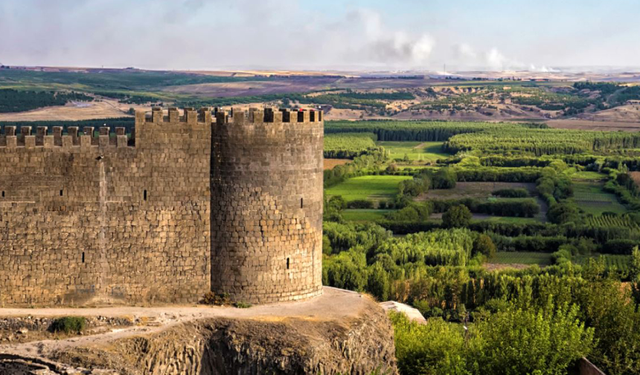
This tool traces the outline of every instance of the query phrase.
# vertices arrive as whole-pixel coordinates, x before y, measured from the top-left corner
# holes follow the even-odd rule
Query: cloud
[[[501,70],[528,66],[508,57],[496,48],[485,50],[466,43],[444,42],[438,39],[424,27],[395,26],[381,13],[371,8],[356,8],[343,12],[318,12],[299,0],[92,0],[0,0],[0,61],[6,64],[20,65],[131,66],[156,69],[232,69],[266,68],[301,69],[362,68],[385,69],[428,69],[452,60],[460,66],[471,66]]]

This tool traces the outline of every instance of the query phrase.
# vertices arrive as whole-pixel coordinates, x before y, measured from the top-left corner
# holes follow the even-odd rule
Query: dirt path
[[[8,344],[0,345],[0,353],[31,357],[45,358],[53,352],[71,347],[102,344],[117,339],[162,331],[174,325],[196,319],[221,317],[271,321],[276,321],[291,318],[322,321],[357,316],[366,304],[363,296],[354,292],[329,287],[325,287],[323,295],[306,301],[269,304],[242,309],[231,307],[191,306],[141,307],[65,308],[53,308],[31,309],[27,308],[9,309],[0,309],[0,317],[19,317],[23,316],[40,317],[73,316],[126,316],[151,321],[148,325],[112,329],[107,332],[85,336],[78,336],[56,340],[42,340],[16,344]]]

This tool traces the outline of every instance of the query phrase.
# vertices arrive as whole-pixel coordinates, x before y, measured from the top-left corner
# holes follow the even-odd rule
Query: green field
[[[530,252],[498,252],[494,258],[489,261],[490,263],[501,264],[516,264],[535,265],[546,266],[552,264],[551,254],[546,253]]]
[[[593,258],[597,259],[603,257],[605,261],[606,268],[609,270],[613,268],[619,271],[624,272],[628,272],[631,262],[631,256],[627,255],[598,254],[593,254],[589,256],[577,256],[573,258],[573,262],[580,265],[583,265],[587,263],[588,259]]]
[[[474,214],[473,219],[480,221],[492,222],[499,223],[503,223],[526,224],[533,224],[540,223],[540,218],[536,217],[527,218],[523,217],[517,217],[495,216],[484,215]]]
[[[600,215],[604,212],[614,212],[619,214],[626,213],[627,209],[623,205],[619,203],[615,195],[602,191],[603,184],[594,182],[574,182],[574,200],[578,206],[580,208],[586,212],[595,215]]]
[[[435,161],[438,159],[445,158],[451,155],[442,151],[443,142],[407,142],[385,141],[381,141],[376,143],[384,147],[389,153],[390,159],[402,159],[406,157],[412,161]]]
[[[607,178],[607,176],[603,174],[597,172],[591,171],[578,171],[580,172],[575,172],[571,174],[570,175],[571,178],[575,180],[579,180],[600,181]]]
[[[412,179],[414,177],[408,176],[400,176],[375,175],[371,176],[363,176],[351,178],[330,188],[325,191],[327,196],[341,195],[346,201],[351,201],[359,199],[373,199],[371,200],[392,198],[398,193],[398,184],[404,180]]]
[[[361,222],[373,222],[380,219],[384,219],[384,215],[389,212],[394,210],[370,209],[348,209],[341,212],[342,218],[348,221]]]

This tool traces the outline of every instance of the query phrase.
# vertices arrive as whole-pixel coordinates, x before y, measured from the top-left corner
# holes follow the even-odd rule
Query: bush
[[[631,255],[634,248],[638,246],[638,242],[633,240],[625,239],[617,239],[608,241],[604,244],[601,252],[610,254]]]
[[[54,332],[63,332],[68,334],[73,333],[80,333],[85,329],[86,325],[86,319],[83,317],[61,317],[63,318],[58,318],[53,321],[49,328],[49,331]]]
[[[529,194],[527,190],[523,188],[519,188],[515,189],[502,189],[496,190],[492,192],[492,195],[499,197],[508,198],[525,198],[529,196]]]
[[[483,234],[479,234],[476,238],[473,245],[473,253],[481,253],[489,259],[494,258],[496,251],[496,247],[492,240],[490,236]]]
[[[370,209],[374,208],[374,203],[371,201],[363,199],[359,199],[361,200],[354,200],[347,203],[347,208],[354,209]]]
[[[225,293],[221,294],[216,294],[212,292],[207,292],[199,302],[200,304],[209,305],[221,306],[226,305],[230,305],[231,303],[229,295]]]
[[[547,213],[547,217],[550,222],[557,224],[562,224],[570,222],[575,222],[579,220],[580,216],[577,208],[574,204],[566,203],[559,203],[554,205],[549,209]]]
[[[466,206],[462,205],[458,205],[450,208],[443,214],[442,218],[444,226],[448,228],[461,227],[465,227],[469,225],[472,215],[470,211]]]

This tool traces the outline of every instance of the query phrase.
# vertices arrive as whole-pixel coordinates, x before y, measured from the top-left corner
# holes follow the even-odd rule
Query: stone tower
[[[155,108],[149,117],[143,111],[136,114],[134,134],[127,135],[124,129],[67,127],[39,127],[34,135],[29,127],[5,127],[0,137],[0,306],[19,306],[80,305],[90,303],[195,303],[207,292],[228,293],[234,301],[261,303],[302,299],[321,293],[322,219],[322,162],[323,124],[320,112],[258,111],[212,114],[209,110],[171,109],[167,112]]]
[[[219,112],[213,132],[211,173],[212,247],[212,291],[227,293],[235,300],[259,303],[300,299],[319,294],[321,289],[323,170],[322,160],[323,148],[323,125],[321,112],[309,111],[296,112],[265,110],[252,110],[247,113],[235,111],[232,116]]]

